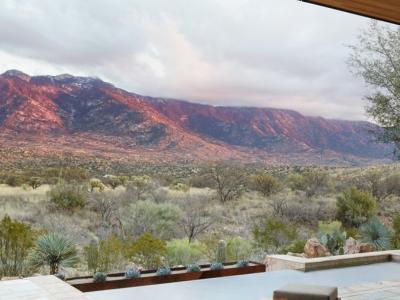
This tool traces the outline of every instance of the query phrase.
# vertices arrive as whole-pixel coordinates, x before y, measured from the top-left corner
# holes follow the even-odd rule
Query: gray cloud
[[[363,83],[350,74],[345,63],[349,51],[344,45],[354,43],[359,29],[367,25],[368,19],[307,4],[294,0],[206,0],[198,1],[176,0],[116,0],[112,1],[104,0],[3,0],[0,4],[0,71],[15,68],[31,74],[49,74],[68,73],[100,77],[130,91],[147,95],[178,98],[218,105],[242,105],[292,108],[308,115],[320,115],[334,118],[365,119],[363,96],[367,91]]]

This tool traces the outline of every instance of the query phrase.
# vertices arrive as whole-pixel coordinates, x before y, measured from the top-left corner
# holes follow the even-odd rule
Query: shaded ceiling
[[[352,13],[373,18],[380,20],[389,22],[400,25],[400,0],[299,0],[301,1],[311,3],[328,7]]]

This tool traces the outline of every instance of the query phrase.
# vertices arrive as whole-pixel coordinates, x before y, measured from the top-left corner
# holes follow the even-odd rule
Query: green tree
[[[263,196],[269,196],[273,194],[278,192],[282,187],[280,181],[276,178],[268,174],[264,173],[259,173],[251,178],[251,181],[254,188],[256,190],[263,194]]]
[[[28,264],[35,268],[39,268],[45,266],[49,266],[50,274],[55,274],[58,272],[60,267],[74,267],[79,260],[78,252],[74,244],[69,240],[60,235],[53,233],[41,236],[37,239],[34,247],[29,254],[28,259]]]
[[[32,229],[30,225],[18,221],[14,221],[7,215],[0,221],[0,277],[5,276],[16,276],[23,275],[28,272],[25,260],[30,250],[33,246],[37,232]]]
[[[396,147],[395,152],[399,156],[400,144],[400,41],[400,27],[394,28],[386,26],[380,26],[377,22],[373,22],[368,29],[361,32],[359,39],[358,44],[351,46],[352,52],[349,61],[349,65],[355,74],[363,78],[366,83],[370,86],[372,91],[366,98],[369,105],[366,112],[383,128],[376,130],[377,138],[384,142],[394,143]]]
[[[268,252],[280,252],[294,240],[297,238],[297,233],[296,228],[277,218],[272,217],[267,219],[264,223],[260,225],[256,225],[253,229],[253,236],[257,245],[261,248]]]
[[[354,187],[347,189],[341,194],[337,197],[336,205],[337,213],[337,219],[341,221],[345,226],[352,227],[358,227],[362,224],[366,222],[372,217],[376,214],[377,208],[376,201],[374,197],[369,193],[361,191]]]
[[[160,239],[155,237],[149,233],[144,233],[136,240],[128,251],[129,255],[133,262],[147,269],[155,269],[162,265],[163,258],[167,255],[165,242]]]
[[[217,197],[222,204],[235,199],[239,198],[243,193],[246,181],[246,177],[243,171],[238,168],[233,166],[220,164],[216,164],[207,170],[207,175],[210,181],[212,181],[217,193]]]

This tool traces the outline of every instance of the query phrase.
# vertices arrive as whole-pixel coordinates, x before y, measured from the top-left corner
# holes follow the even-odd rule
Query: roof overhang
[[[360,15],[384,21],[400,25],[400,0],[299,0],[301,1],[319,5],[344,11],[351,13]]]

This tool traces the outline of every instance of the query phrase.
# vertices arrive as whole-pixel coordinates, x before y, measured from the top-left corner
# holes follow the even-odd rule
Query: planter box
[[[74,287],[83,292],[87,292],[111,289],[125,288],[130,287],[169,283],[202,279],[248,274],[255,273],[265,272],[265,266],[266,265],[254,262],[250,262],[248,266],[239,268],[233,263],[224,264],[224,269],[220,270],[210,270],[210,265],[201,265],[201,272],[187,272],[185,267],[171,268],[171,275],[159,276],[156,274],[156,270],[143,271],[140,278],[131,279],[127,279],[124,277],[124,273],[108,274],[107,281],[103,282],[93,282],[93,278],[91,276],[68,278],[66,281]]]

